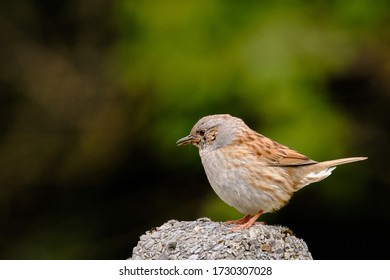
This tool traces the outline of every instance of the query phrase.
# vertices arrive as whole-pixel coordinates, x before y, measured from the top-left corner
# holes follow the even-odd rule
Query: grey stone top
[[[232,225],[225,225],[220,222],[213,222],[207,218],[201,218],[195,221],[181,221],[171,220],[159,227],[151,229],[141,236],[137,246],[133,248],[133,253],[130,259],[139,260],[183,260],[187,259],[194,260],[215,260],[219,259],[234,260],[272,260],[313,259],[304,240],[297,238],[287,227],[254,224],[251,228],[237,231],[231,231]]]

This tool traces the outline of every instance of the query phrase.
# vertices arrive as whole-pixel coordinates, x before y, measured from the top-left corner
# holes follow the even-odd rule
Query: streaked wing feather
[[[258,133],[256,139],[252,139],[257,143],[261,142],[262,144],[261,149],[265,151],[259,155],[271,166],[294,166],[307,165],[317,163],[316,161],[312,160],[306,156],[299,153],[298,152],[276,142]]]

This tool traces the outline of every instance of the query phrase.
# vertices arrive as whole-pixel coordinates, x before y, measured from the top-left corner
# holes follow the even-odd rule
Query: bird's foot
[[[243,218],[237,221],[241,221],[238,223],[234,223],[237,225],[234,227],[230,229],[234,231],[235,231],[243,229],[247,229],[249,228],[254,224],[264,224],[264,222],[256,222],[256,221],[264,211],[261,210],[251,218],[249,214],[247,215]]]
[[[247,223],[250,219],[250,214],[245,215],[243,218],[236,220],[231,220],[224,222],[225,225],[232,224],[240,225],[243,224]]]

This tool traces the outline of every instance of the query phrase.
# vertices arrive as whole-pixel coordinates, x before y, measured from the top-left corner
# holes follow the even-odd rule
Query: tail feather
[[[317,164],[308,165],[306,170],[307,174],[303,178],[299,187],[297,190],[309,184],[320,181],[324,179],[329,176],[336,167],[338,165],[345,164],[357,161],[361,161],[367,159],[367,157],[352,157],[350,158],[344,158],[340,159],[332,160],[316,163]]]
[[[366,157],[352,157],[348,158],[345,158],[333,160],[326,161],[318,163],[318,165],[326,168],[333,167],[339,165],[345,164],[358,161],[366,160],[368,158]]]

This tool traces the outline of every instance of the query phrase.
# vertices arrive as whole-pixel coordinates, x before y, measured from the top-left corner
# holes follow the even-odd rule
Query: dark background
[[[208,184],[195,147],[175,147],[176,140],[188,134],[194,123],[205,114],[228,113],[241,118],[254,129],[316,160],[324,160],[352,156],[369,156],[367,161],[341,166],[328,179],[303,189],[294,196],[289,204],[278,212],[261,216],[266,223],[285,225],[306,241],[314,259],[388,259],[389,246],[387,229],[390,225],[389,133],[390,65],[390,1],[244,1],[128,1],[124,0],[42,1],[14,0],[0,5],[0,259],[126,259],[142,233],[171,219],[192,220],[205,215],[216,221],[240,218],[241,214],[219,200]]]

